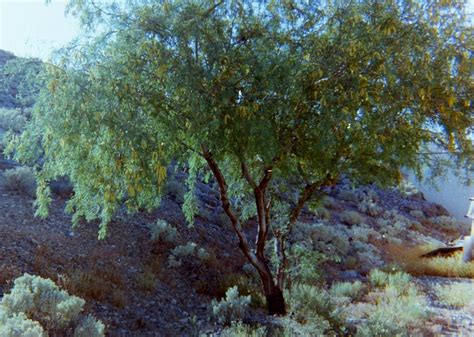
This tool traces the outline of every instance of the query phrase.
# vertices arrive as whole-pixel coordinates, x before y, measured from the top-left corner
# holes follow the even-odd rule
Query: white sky
[[[45,0],[0,0],[0,49],[12,52],[17,56],[30,57],[38,57],[44,59],[48,59],[53,49],[55,49],[65,45],[78,34],[79,30],[78,20],[70,16],[66,17],[64,15],[66,0],[52,0],[49,5],[45,5]]]
[[[78,34],[79,30],[78,20],[70,16],[65,18],[64,13],[64,8],[67,0],[52,0],[49,5],[45,5],[45,0],[0,0],[0,49],[12,52],[17,56],[30,57],[38,57],[44,59],[48,59],[53,49],[62,47]],[[474,0],[468,0],[468,12],[474,12]]]

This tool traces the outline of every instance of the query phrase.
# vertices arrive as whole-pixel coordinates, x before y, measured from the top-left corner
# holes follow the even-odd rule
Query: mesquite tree
[[[49,199],[48,180],[64,175],[69,176],[74,185],[74,194],[67,205],[75,223],[81,218],[102,220],[99,236],[105,236],[107,225],[118,206],[124,203],[131,210],[156,207],[169,162],[185,163],[188,168],[190,193],[185,198],[184,209],[189,221],[196,210],[193,201],[194,180],[207,170],[217,183],[223,208],[239,241],[239,248],[259,273],[270,314],[285,314],[283,291],[286,265],[285,242],[306,203],[323,192],[343,175],[359,182],[393,183],[399,179],[401,167],[419,170],[427,158],[428,145],[434,143],[464,161],[472,159],[470,135],[473,123],[471,105],[472,87],[472,31],[458,1],[375,1],[237,0],[137,1],[99,6],[92,1],[70,1],[69,10],[80,17],[85,31],[80,39],[60,54],[45,75],[45,87],[37,104],[33,120],[21,137],[12,140],[11,145],[19,159],[31,162],[38,158],[38,213],[45,216]],[[250,219],[257,225],[255,242],[249,239],[243,225]],[[281,197],[289,181],[302,189],[298,196]],[[266,248],[270,239],[275,242],[276,265],[270,264]],[[287,212],[275,214],[276,205]]]

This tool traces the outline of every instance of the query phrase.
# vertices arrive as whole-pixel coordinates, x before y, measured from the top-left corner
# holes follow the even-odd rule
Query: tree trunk
[[[239,240],[239,246],[242,251],[250,263],[255,267],[259,274],[262,282],[263,290],[267,303],[268,311],[270,315],[277,315],[281,316],[286,314],[285,302],[281,288],[273,277],[271,270],[265,257],[265,248],[269,227],[270,212],[271,202],[267,202],[265,196],[268,183],[271,179],[272,171],[271,167],[266,168],[262,179],[259,185],[254,182],[245,164],[242,161],[242,171],[247,180],[254,190],[257,209],[258,229],[255,252],[253,252],[244,232],[239,219],[234,212],[231,206],[227,193],[227,184],[225,178],[207,147],[203,144],[201,147],[205,158],[219,185],[221,201],[224,211],[229,218]]]
[[[275,285],[274,285],[271,290],[268,294],[266,293],[265,295],[267,303],[267,307],[269,315],[273,315],[282,316],[286,315],[286,309],[285,302],[282,290]]]
[[[271,315],[276,315],[281,316],[286,315],[286,307],[284,298],[282,290],[276,285],[271,274],[268,274],[264,272],[260,271],[259,272],[262,281],[263,289],[264,294],[266,299],[268,312]]]

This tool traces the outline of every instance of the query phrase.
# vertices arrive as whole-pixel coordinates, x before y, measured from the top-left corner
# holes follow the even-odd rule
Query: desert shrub
[[[405,179],[404,179],[399,183],[400,184],[394,188],[399,191],[404,197],[409,197],[420,194],[420,191],[410,182]]]
[[[411,215],[416,218],[419,219],[424,219],[425,217],[424,213],[422,212],[424,211],[418,210],[411,210],[410,212],[410,216]]]
[[[337,282],[332,285],[329,292],[331,296],[336,297],[347,297],[352,301],[360,299],[362,295],[364,290],[364,286],[359,280],[353,283],[349,282]]]
[[[358,226],[353,226],[351,227],[349,232],[351,237],[356,241],[361,242],[367,242],[369,238],[369,236],[373,236],[376,237],[379,235],[375,230],[371,228],[366,225],[363,224]]]
[[[358,212],[354,211],[345,211],[341,216],[341,221],[346,224],[351,225],[359,225],[363,222],[363,218],[362,217]]]
[[[183,203],[184,201],[184,197],[187,191],[187,190],[186,186],[184,182],[180,181],[173,175],[169,179],[168,178],[164,187],[164,194],[168,195],[173,198],[173,200],[179,203]]]
[[[84,329],[92,333],[87,336],[104,336],[104,325],[100,322],[91,317],[85,318],[81,315],[85,301],[62,290],[51,280],[27,274],[25,274],[14,281],[14,286],[9,294],[5,295],[0,303],[0,310],[4,312],[4,316],[16,320],[20,319],[24,316],[29,320],[36,322],[44,329],[49,332],[57,334],[61,333],[68,334],[73,331],[76,336],[85,336],[78,333]],[[32,329],[35,327],[30,323],[26,321],[23,325],[28,326]]]
[[[443,285],[436,285],[435,289],[437,296],[442,302],[455,307],[466,307],[474,304],[474,285],[471,283],[453,283],[455,284]]]
[[[366,313],[367,319],[364,323],[360,325],[356,336],[408,336],[410,329],[421,325],[428,315],[426,298],[419,292],[415,285],[411,283],[411,279],[409,275],[399,272],[390,274],[377,270],[370,273],[369,278],[371,285],[379,289],[375,292],[367,296],[374,299],[375,304],[371,305]]]
[[[0,309],[0,336],[5,337],[47,337],[46,333],[39,323],[29,319],[24,313],[19,313],[8,315]]]
[[[456,218],[442,215],[442,216],[435,217],[429,218],[430,222],[439,226],[446,229],[456,229],[458,225],[458,222]]]
[[[358,260],[360,264],[359,268],[364,272],[368,272],[374,268],[381,267],[384,263],[380,255],[379,249],[372,244],[360,241],[353,241],[351,244],[353,248],[357,255]]]
[[[105,328],[104,324],[96,320],[93,316],[89,315],[82,318],[77,326],[74,331],[74,337],[100,337],[104,336]]]
[[[379,228],[380,233],[392,243],[397,244],[401,244],[400,237],[405,237],[409,233],[408,229],[412,226],[413,222],[409,219],[400,213],[396,210],[390,210],[382,213],[382,218],[378,218],[376,222]]]
[[[220,336],[223,337],[265,337],[267,334],[267,330],[264,326],[260,326],[254,327],[246,325],[239,321],[235,322],[232,322],[230,326],[222,330]]]
[[[176,241],[177,235],[177,229],[166,221],[161,219],[154,223],[148,224],[148,228],[150,229],[151,240],[158,242],[165,242],[172,243]]]
[[[339,256],[346,255],[350,249],[349,240],[345,226],[339,225],[340,226],[326,225],[321,223],[311,224],[299,223],[293,228],[291,241],[294,242],[305,245],[306,248],[334,257]]]
[[[337,308],[332,300],[330,293],[324,289],[310,285],[299,283],[295,283],[290,290],[286,292],[286,297],[288,300],[288,305],[293,319],[300,323],[310,324],[318,327],[318,330],[323,330],[327,333],[331,332],[341,332],[345,329],[344,324],[344,318],[342,314],[341,308]]]
[[[358,194],[353,191],[345,189],[341,189],[337,194],[337,198],[345,201],[352,202],[358,202],[359,200]]]
[[[319,207],[313,210],[313,211],[316,217],[322,220],[329,220],[331,217],[331,213],[324,207]]]
[[[36,186],[36,182],[34,174],[32,169],[28,167],[16,167],[16,168],[5,170],[3,176],[2,187],[12,192],[33,196],[35,193]]]
[[[219,301],[213,300],[211,303],[212,316],[218,323],[223,324],[229,324],[235,321],[241,321],[245,316],[248,310],[251,300],[251,296],[240,296],[239,293],[238,288],[235,286],[228,289],[226,293],[226,297]]]
[[[319,316],[315,316],[304,322],[300,322],[290,317],[275,318],[275,324],[279,327],[273,332],[272,336],[281,337],[297,337],[324,336],[326,331],[330,329],[328,322]]]
[[[332,209],[336,207],[336,201],[333,197],[327,196],[323,198],[321,204],[327,209]]]
[[[178,267],[182,265],[184,259],[191,257],[195,257],[202,261],[206,261],[210,258],[210,254],[203,248],[199,248],[196,243],[189,242],[185,245],[176,246],[171,252],[171,254],[168,258],[168,267]]]
[[[378,269],[375,269],[370,272],[369,277],[369,281],[371,285],[371,286],[376,287],[381,287],[379,288],[386,286],[388,283],[388,278],[389,274],[382,271]]]
[[[410,287],[412,280],[410,275],[400,271],[393,273],[387,273],[377,269],[375,269],[370,272],[369,277],[369,281],[372,287],[388,289],[393,289],[398,293],[403,293]]]
[[[364,198],[358,205],[358,211],[365,214],[375,217],[381,214],[383,210],[383,209],[376,204],[373,200],[368,198]]]

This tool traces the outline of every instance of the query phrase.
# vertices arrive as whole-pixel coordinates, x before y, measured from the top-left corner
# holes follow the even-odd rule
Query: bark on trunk
[[[267,294],[265,294],[267,305],[269,315],[273,315],[282,316],[286,315],[286,309],[285,302],[282,290],[276,286],[274,286],[271,292]]]
[[[258,270],[260,275],[260,279],[262,280],[263,292],[267,301],[268,314],[273,315],[282,316],[286,315],[286,310],[285,299],[283,296],[283,292],[280,287],[276,284],[266,261],[259,261],[265,266],[265,270]]]

